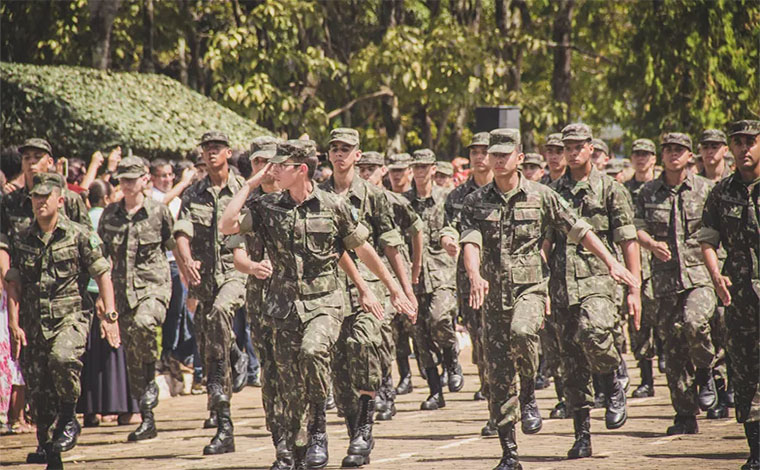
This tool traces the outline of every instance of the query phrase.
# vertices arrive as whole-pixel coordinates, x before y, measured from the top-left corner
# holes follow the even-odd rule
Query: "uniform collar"
[[[59,211],[58,220],[54,229],[52,233],[54,236],[57,232],[61,231],[66,232],[71,226],[71,222],[64,214]],[[41,241],[43,240],[43,232],[39,225],[36,221],[32,225],[32,234]]]
[[[653,184],[655,185],[655,190],[665,189],[670,190],[676,189],[668,185],[665,180],[665,172],[663,171],[658,177],[653,180]],[[689,171],[684,181],[678,187],[684,187],[689,189],[693,189],[694,185],[695,175]]]
[[[571,173],[568,169],[558,180],[558,188],[561,189],[563,188],[569,190],[570,193],[574,195],[583,190],[593,195],[595,195],[599,193],[602,181],[603,175],[593,164],[591,170],[587,179],[583,181],[576,181],[572,179]]]
[[[236,193],[240,188],[241,184],[235,174],[229,169],[227,181],[220,187],[220,192],[226,189],[232,194]],[[201,179],[200,188],[203,191],[209,191],[213,186],[212,181],[211,183],[210,178],[207,174],[202,181]]]
[[[497,198],[499,198],[506,203],[510,201],[513,197],[519,193],[526,193],[526,182],[527,180],[518,169],[518,174],[519,178],[518,185],[507,193],[503,193],[496,184],[495,180],[488,184],[488,190],[492,192]]]

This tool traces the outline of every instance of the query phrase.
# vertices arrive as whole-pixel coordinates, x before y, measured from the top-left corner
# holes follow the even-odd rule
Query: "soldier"
[[[518,420],[517,411],[515,379],[520,374],[521,388],[519,401],[522,409],[523,433],[536,433],[541,426],[534,399],[524,395],[532,390],[537,362],[538,331],[541,326],[546,306],[548,270],[540,252],[542,235],[549,227],[566,234],[572,242],[581,244],[603,262],[615,278],[636,285],[635,277],[619,264],[583,219],[578,217],[560,196],[545,186],[527,179],[517,169],[524,157],[520,149],[520,137],[518,129],[498,129],[490,132],[488,158],[494,174],[493,181],[465,198],[461,220],[464,263],[469,277],[471,288],[469,300],[473,309],[482,306],[490,396],[489,408],[492,420],[496,424],[503,453],[496,470],[522,469],[518,458],[514,423]],[[526,413],[526,405],[536,412]]]
[[[632,393],[633,398],[651,397],[655,394],[652,360],[655,354],[655,345],[657,326],[657,316],[658,306],[654,294],[651,278],[651,271],[650,267],[651,253],[647,250],[641,250],[642,296],[642,309],[640,326],[637,330],[632,319],[629,315],[628,331],[631,342],[631,349],[640,369],[641,383]],[[624,186],[628,190],[635,205],[641,190],[646,183],[654,179],[654,165],[656,161],[656,151],[654,142],[648,139],[638,139],[633,142],[631,159],[634,175],[631,179],[625,182]]]
[[[593,165],[600,171],[605,171],[607,165],[610,159],[608,146],[604,141],[598,138],[592,139],[592,143],[594,150],[591,159]]]
[[[358,299],[358,293],[349,281],[343,278],[349,311],[343,322],[334,357],[334,387],[338,409],[344,416],[352,440],[342,465],[353,467],[367,463],[373,442],[371,433],[374,419],[375,395],[382,381],[382,362],[380,357],[382,345],[382,320],[363,310]],[[415,302],[411,283],[398,247],[403,246],[404,241],[394,223],[391,207],[382,191],[359,177],[355,169],[356,162],[361,158],[359,133],[355,129],[338,128],[332,130],[330,134],[328,157],[333,166],[334,175],[319,187],[324,191],[337,194],[345,198],[353,208],[352,212],[360,223],[369,229],[371,242],[378,253],[383,252],[407,298]],[[356,262],[361,276],[373,290],[376,297],[382,301],[386,298],[386,294],[376,276],[361,263]]]
[[[474,135],[468,147],[471,172],[469,178],[455,189],[447,196],[445,205],[446,225],[454,228],[457,232],[461,234],[461,214],[465,198],[470,194],[489,183],[493,180],[493,173],[488,163],[488,132],[479,132]],[[460,252],[457,263],[456,281],[457,287],[457,300],[459,316],[462,320],[470,335],[472,343],[472,362],[477,366],[481,387],[474,395],[474,400],[487,400],[488,391],[487,368],[484,356],[484,347],[482,341],[482,322],[480,311],[470,308],[469,301],[470,284],[464,266],[463,256]],[[490,418],[481,431],[481,435],[488,436],[496,434],[496,429]]]
[[[443,367],[448,374],[448,390],[455,393],[462,389],[464,382],[461,367],[458,362],[458,347],[454,327],[456,310],[455,287],[455,259],[458,251],[457,246],[458,234],[454,228],[446,223],[444,208],[446,190],[433,185],[433,176],[436,170],[436,161],[434,153],[428,149],[414,151],[411,165],[414,177],[414,186],[404,194],[425,225],[422,272],[415,289],[419,304],[420,319],[415,329],[415,337],[419,350],[421,364],[425,369],[430,392],[429,396],[421,405],[422,410],[435,410],[445,406],[440,376],[434,358],[434,353],[439,347],[442,351]]]
[[[716,395],[712,372],[715,352],[710,335],[710,322],[717,306],[717,300],[696,239],[697,233],[701,226],[701,217],[704,205],[712,186],[711,181],[688,172],[687,164],[692,155],[690,136],[680,133],[667,133],[661,139],[664,171],[660,177],[644,185],[637,199],[635,221],[641,245],[652,253],[651,270],[653,293],[659,304],[658,319],[663,336],[663,346],[667,355],[666,376],[676,414],[674,425],[667,429],[667,435],[698,433],[696,415],[700,409],[705,411],[715,405]]]
[[[30,391],[30,403],[37,427],[38,449],[27,457],[31,463],[47,462],[49,469],[63,469],[60,453],[74,448],[82,428],[76,418],[75,407],[80,395],[81,356],[84,352],[93,307],[86,292],[89,275],[97,282],[106,313],[99,314],[101,321],[101,333],[113,347],[119,347],[120,340],[108,262],[102,257],[99,238],[90,228],[72,221],[63,213],[65,182],[62,176],[52,173],[36,173],[32,179],[33,184],[29,191],[34,217],[31,225],[18,232],[12,246],[11,267],[6,274],[11,351],[14,358],[20,358],[24,376]],[[49,430],[55,420],[56,424],[51,436]]]
[[[208,408],[213,413],[204,427],[216,424],[217,431],[210,444],[204,447],[204,455],[234,452],[234,429],[230,414],[230,401],[233,390],[230,366],[232,353],[242,354],[234,343],[232,323],[235,313],[244,303],[244,275],[235,270],[232,251],[226,247],[227,237],[220,233],[217,226],[221,215],[232,197],[243,185],[244,180],[230,172],[227,161],[231,154],[228,138],[219,131],[209,131],[201,137],[202,159],[206,167],[206,176],[189,187],[182,195],[182,206],[174,230],[177,246],[176,258],[179,266],[189,283],[189,296],[198,300],[194,321],[197,342],[207,376]]]
[[[544,157],[549,171],[541,178],[541,183],[547,185],[556,180],[564,174],[567,166],[563,151],[564,147],[561,133],[553,133],[548,136],[544,148]]]
[[[551,269],[550,290],[555,319],[561,326],[561,341],[565,374],[565,392],[569,407],[573,414],[576,442],[567,454],[570,459],[591,456],[589,410],[594,404],[591,390],[591,374],[599,374],[601,387],[606,396],[605,424],[608,429],[616,429],[624,425],[627,419],[625,391],[615,373],[622,360],[614,341],[614,330],[619,315],[615,302],[615,283],[606,266],[567,236],[552,231],[549,238],[555,242],[550,260]],[[622,186],[599,171],[590,161],[593,150],[591,130],[586,124],[570,124],[563,129],[564,154],[569,168],[568,172],[552,184],[552,188],[565,198],[583,219],[589,223],[610,252],[614,243],[620,245],[627,268],[640,280],[640,258],[630,198]],[[638,320],[640,309],[639,286],[629,289],[627,298],[628,310]]]
[[[135,431],[129,434],[128,441],[138,441],[156,437],[157,433],[152,409],[158,404],[158,387],[155,381],[155,366],[158,350],[156,327],[163,324],[171,293],[171,281],[168,261],[164,251],[174,249],[173,218],[168,207],[148,197],[144,193],[148,178],[146,169],[141,158],[132,156],[119,161],[116,174],[124,196],[121,201],[107,206],[101,218],[98,231],[103,243],[105,256],[110,257],[113,267],[114,286],[119,294],[116,298],[124,340],[127,362],[127,373],[131,397],[138,397],[142,422]]]
[[[453,177],[454,171],[453,167],[451,163],[446,161],[439,161],[435,163],[437,169],[434,178],[434,184],[440,187],[450,190],[454,188],[454,184]]]
[[[725,158],[729,151],[725,134],[723,131],[715,129],[707,129],[701,134],[699,151],[703,168],[698,174],[716,183],[732,172],[726,163]]]
[[[760,182],[760,120],[744,120],[729,124],[730,151],[736,157],[736,172],[717,183],[707,200],[702,217],[702,227],[697,237],[701,247],[709,274],[718,296],[725,307],[725,321],[728,332],[726,348],[731,364],[732,379],[735,390],[735,409],[737,422],[744,424],[745,433],[750,450],[750,455],[742,470],[760,470],[760,458],[760,351],[758,319],[760,315]],[[728,253],[721,272],[717,250],[721,245]]]
[[[398,193],[403,193],[411,189],[411,173],[410,164],[413,158],[407,153],[403,153],[399,154],[394,154],[389,157],[387,168],[392,191]]]
[[[544,176],[546,163],[545,162],[542,155],[535,153],[526,153],[522,165],[522,172],[525,177],[526,178],[532,181],[540,182]]]
[[[403,258],[405,269],[411,266],[411,279],[419,279],[421,268],[423,238],[422,231],[424,227],[422,221],[405,198],[399,194],[386,190],[382,185],[382,180],[387,171],[385,167],[382,155],[377,152],[364,152],[357,163],[361,178],[381,189],[387,198],[392,210],[394,223],[410,243],[412,255],[410,262],[409,251],[405,245],[400,245],[398,248]],[[381,387],[376,397],[377,420],[389,420],[396,414],[395,399],[396,391],[394,387],[391,374],[393,360],[396,355],[393,326],[395,322],[395,312],[386,309],[381,329],[383,341],[380,351],[381,364],[383,376]],[[411,375],[408,365],[408,353],[406,362],[407,369],[398,371],[401,377],[400,385],[405,381],[407,387],[411,387]],[[383,257],[387,269],[392,270],[387,258]]]
[[[317,161],[315,149],[298,140],[278,144],[276,156],[270,160],[272,173],[283,191],[259,197],[240,214],[241,209],[250,192],[258,186],[262,172],[252,177],[231,202],[222,219],[221,226],[224,233],[256,231],[264,236],[265,247],[273,266],[271,285],[276,285],[278,289],[269,289],[264,303],[266,314],[272,317],[274,333],[274,352],[281,380],[289,385],[284,388],[288,437],[294,456],[294,468],[323,468],[328,462],[325,405],[329,384],[331,352],[337,345],[344,313],[344,297],[336,269],[339,249],[354,251],[365,266],[388,288],[394,309],[414,317],[414,309],[367,240],[370,231],[353,216],[352,206],[342,198],[327,192],[314,185],[312,180]],[[362,417],[353,433],[349,453],[357,446],[364,452],[360,457],[368,457],[374,443],[371,434],[372,415]],[[376,315],[382,316],[382,309],[354,266],[349,274],[359,293],[359,302],[366,307],[368,296],[378,308],[367,308]],[[368,412],[371,407],[363,406],[363,411]]]

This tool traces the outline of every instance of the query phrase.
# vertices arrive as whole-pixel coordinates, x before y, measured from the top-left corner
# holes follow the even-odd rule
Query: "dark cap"
[[[388,161],[387,166],[389,170],[407,169],[410,165],[412,161],[411,155],[407,153],[401,153],[399,154],[393,154],[388,157]]]
[[[373,151],[369,151],[367,152],[363,152],[361,157],[357,163],[357,165],[373,165],[384,166],[384,160],[383,156],[379,152]]]
[[[624,163],[622,159],[615,158],[611,158],[606,164],[605,169],[605,174],[612,176],[616,175],[622,171],[623,171],[625,167]]]
[[[563,133],[553,133],[548,135],[545,144],[545,146],[553,146],[557,147],[564,148],[564,144],[562,140]]]
[[[454,171],[453,166],[450,162],[446,161],[436,161],[436,173],[440,173],[447,176],[453,176]]]
[[[222,143],[229,147],[229,138],[223,133],[219,131],[213,130],[207,132],[203,134],[200,140],[199,145],[203,145],[207,143],[216,142]]]
[[[429,149],[425,148],[426,149],[420,149],[413,152],[413,156],[410,165],[421,165],[436,164],[436,157],[433,151]]]
[[[138,178],[146,174],[145,164],[141,158],[136,156],[130,156],[122,159],[118,164],[115,177],[119,179],[125,178],[130,179]]]
[[[594,139],[590,128],[588,125],[581,123],[576,123],[565,126],[562,130],[562,141],[584,141]]]
[[[518,129],[510,128],[502,128],[500,129],[495,129],[489,133],[489,142],[488,153],[504,153],[508,154],[513,152],[516,147],[521,144],[520,134]]]
[[[259,158],[269,159],[276,155],[277,143],[281,141],[281,140],[271,136],[261,136],[253,139],[250,150],[251,149],[250,159]]]
[[[760,134],[760,120],[743,120],[739,121],[733,122],[729,125],[729,136],[731,137],[735,135],[748,135],[755,136]]]
[[[599,150],[603,151],[606,155],[609,155],[609,149],[606,143],[602,140],[598,138],[594,138],[593,140],[592,138],[592,144],[595,150]]]
[[[47,140],[40,138],[31,138],[24,141],[24,143],[17,149],[20,153],[24,151],[24,149],[36,149],[44,151],[51,155],[52,155],[52,150],[51,146]]]
[[[541,168],[545,168],[545,162],[542,155],[535,153],[526,153],[522,164],[524,165],[528,164],[540,166]]]
[[[338,141],[346,143],[350,145],[358,146],[360,142],[359,132],[352,128],[335,128],[330,133],[330,139],[328,144]]]
[[[65,181],[61,175],[57,173],[39,173],[34,175],[33,180],[33,186],[30,192],[31,195],[35,195],[44,196],[50,194],[54,188],[58,188],[61,192],[66,186]]]
[[[643,139],[638,139],[633,142],[632,147],[632,152],[641,151],[648,152],[656,155],[656,149],[655,145],[653,141],[649,139],[645,139],[641,138]]]
[[[662,137],[660,142],[661,146],[668,144],[677,144],[682,146],[686,148],[690,151],[692,150],[692,142],[691,138],[687,134],[675,132],[667,133]]]
[[[708,129],[703,131],[699,143],[708,142],[716,142],[721,143],[725,145],[727,144],[727,139],[725,134],[723,131],[716,129]]]
[[[467,147],[478,146],[476,145],[489,146],[489,132],[479,132],[474,134],[470,143]]]
[[[316,157],[316,149],[306,141],[302,140],[289,140],[287,141],[278,143],[277,146],[276,155],[270,159],[270,163],[283,163],[292,158],[299,159],[303,159],[311,157]]]

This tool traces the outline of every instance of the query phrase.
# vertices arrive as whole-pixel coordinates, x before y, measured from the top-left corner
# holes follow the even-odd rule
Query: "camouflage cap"
[[[250,150],[251,149],[250,159],[259,158],[269,159],[276,155],[277,143],[282,141],[281,140],[271,136],[261,136],[253,139]]]
[[[24,149],[36,149],[44,151],[51,155],[52,155],[52,150],[51,146],[47,140],[40,138],[30,138],[26,139],[22,145],[17,148],[20,153],[24,151]]]
[[[606,163],[605,170],[605,174],[612,176],[616,175],[625,169],[624,162],[620,159],[616,158],[612,158]]]
[[[546,167],[545,166],[545,162],[543,156],[537,153],[526,153],[523,161],[523,165],[536,165],[542,168]]]
[[[446,161],[436,161],[436,173],[440,173],[447,176],[453,176],[454,170],[453,166],[450,162]]]
[[[480,145],[485,146],[489,146],[489,132],[479,132],[474,134],[470,143],[467,147],[470,148],[470,147]]]
[[[276,155],[270,159],[270,163],[283,163],[292,158],[303,159],[316,156],[316,149],[306,141],[300,140],[288,140],[284,142],[277,143]]]
[[[727,139],[725,134],[723,131],[716,129],[708,129],[703,131],[699,143],[708,142],[716,142],[721,143],[725,145],[727,144]]]
[[[115,177],[119,179],[125,178],[130,179],[139,178],[147,173],[144,162],[140,157],[134,156],[130,156],[122,159],[118,164]]]
[[[690,151],[692,150],[692,142],[691,137],[686,134],[676,132],[666,133],[666,134],[662,136],[660,144],[663,146],[667,144],[677,144],[682,146],[686,148]]]
[[[653,140],[641,138],[643,139],[637,139],[633,142],[632,147],[632,152],[640,151],[647,152],[654,154],[656,154],[656,148]]]
[[[411,155],[407,153],[401,153],[399,154],[393,154],[388,157],[387,165],[388,169],[393,170],[406,169],[410,166],[412,159]]]
[[[760,120],[741,120],[729,124],[729,136],[731,137],[735,135],[748,135],[755,136],[760,134]]]
[[[512,153],[521,142],[520,134],[518,129],[510,128],[503,128],[499,129],[495,129],[489,133],[489,142],[488,153],[505,153],[507,154]]]
[[[379,152],[373,151],[369,151],[367,152],[363,152],[361,157],[357,163],[357,165],[374,165],[383,166],[385,162],[383,156]]]
[[[606,155],[609,155],[609,149],[606,143],[602,140],[598,138],[594,138],[593,140],[592,138],[592,144],[595,150],[599,150],[603,151]]]
[[[564,144],[562,140],[563,133],[553,133],[548,135],[546,139],[545,146],[553,146],[557,147],[564,148]]]
[[[335,128],[330,133],[330,139],[328,143],[329,144],[337,141],[346,143],[350,145],[359,146],[360,142],[360,137],[358,131],[352,128]]]
[[[420,149],[413,152],[413,156],[410,165],[425,165],[436,164],[436,157],[433,151],[425,148],[426,149]]]
[[[33,186],[30,192],[31,195],[35,195],[44,196],[50,194],[55,187],[62,191],[67,186],[64,179],[59,173],[39,173],[34,175],[33,180]]]
[[[215,130],[211,130],[203,134],[200,140],[199,145],[203,145],[207,143],[216,142],[222,143],[228,146],[230,145],[228,137],[224,133]]]
[[[592,131],[588,125],[581,123],[576,123],[565,126],[562,130],[562,141],[584,141],[593,139]]]

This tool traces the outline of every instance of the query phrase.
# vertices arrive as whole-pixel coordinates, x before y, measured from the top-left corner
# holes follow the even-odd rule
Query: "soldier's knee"
[[[152,312],[141,312],[135,316],[132,323],[130,328],[134,333],[145,332],[155,335],[155,328],[158,326],[157,315]]]
[[[306,343],[301,345],[299,354],[302,362],[309,364],[318,363],[329,359],[329,352],[327,349],[326,345],[315,343]]]

